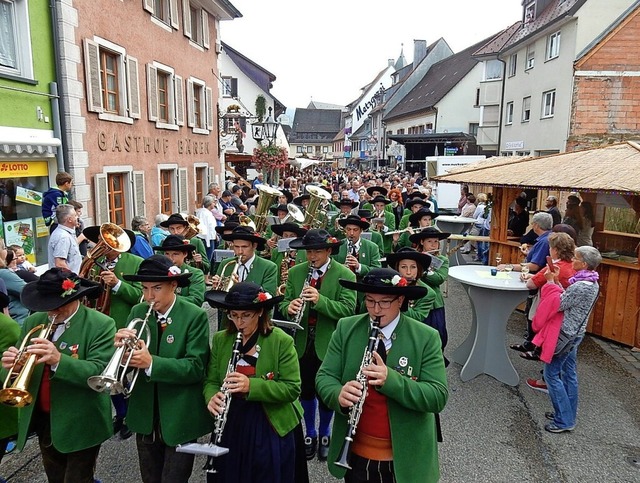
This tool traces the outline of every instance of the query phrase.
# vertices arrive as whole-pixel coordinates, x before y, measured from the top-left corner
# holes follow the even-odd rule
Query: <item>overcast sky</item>
[[[402,43],[408,64],[413,61],[413,39],[423,39],[430,43],[443,36],[453,51],[457,52],[502,30],[521,18],[521,0],[320,0],[230,0],[244,17],[221,23],[221,39],[276,76],[272,94],[289,108],[306,107],[310,100],[344,105],[359,97],[360,88],[372,81],[376,74],[386,67],[388,58],[398,59]]]

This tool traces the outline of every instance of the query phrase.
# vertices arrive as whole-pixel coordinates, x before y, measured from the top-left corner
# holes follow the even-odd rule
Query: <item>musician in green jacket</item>
[[[39,331],[33,334],[27,354],[38,356],[27,390],[34,402],[20,409],[17,447],[22,450],[31,431],[36,430],[47,479],[53,481],[93,482],[96,461],[101,444],[112,436],[111,404],[108,394],[94,391],[86,384],[89,377],[101,374],[114,352],[113,339],[116,327],[113,319],[83,305],[80,300],[86,296],[95,298],[101,289],[99,284],[81,278],[69,271],[55,267],[43,273],[38,281],[30,282],[24,287],[21,298],[24,305],[34,313],[23,324],[20,341],[32,329],[41,324],[51,325],[50,338],[38,338]],[[5,370],[11,367],[18,353],[18,348],[11,347],[2,354],[2,365]]]
[[[393,251],[397,251],[402,248],[408,247],[412,247],[413,244],[409,238],[411,234],[427,227],[432,226],[433,220],[437,215],[428,208],[420,208],[419,210],[409,216],[409,226],[403,234],[399,233],[392,235],[393,241],[392,248],[393,246]]]
[[[271,250],[271,255],[270,260],[275,263],[278,270],[277,275],[277,283],[278,289],[283,282],[281,278],[283,269],[282,263],[286,255],[289,261],[288,268],[289,269],[298,264],[304,263],[306,260],[306,252],[303,250],[296,250],[290,249],[285,252],[278,251],[277,243]],[[301,227],[294,223],[288,223],[272,225],[273,233],[279,237],[284,239],[302,237],[307,231],[307,229]]]
[[[19,346],[20,339],[19,338],[21,329],[17,322],[4,313],[4,309],[9,306],[9,297],[5,292],[0,290],[0,354],[12,346]],[[18,408],[0,404],[0,464],[4,455],[10,440],[16,436],[18,429]],[[4,284],[1,284],[5,290]]]
[[[188,286],[192,272],[185,273],[176,266],[165,255],[153,255],[142,262],[136,275],[125,275],[126,280],[141,282],[143,289],[144,301],[132,309],[129,319],[145,319],[149,332],[149,345],[142,334],[138,349],[134,351],[130,366],[141,371],[136,383],[132,389],[126,421],[130,429],[135,433],[142,480],[150,482],[187,482],[193,469],[194,455],[176,452],[176,445],[194,441],[212,430],[211,420],[202,401],[202,387],[209,358],[209,322],[205,310],[175,295],[176,290]],[[136,337],[137,331],[125,327],[116,333],[115,346],[121,346],[124,340]]]
[[[423,195],[420,193],[413,193],[412,198],[407,200],[405,204],[405,210],[403,215],[398,226],[399,231],[408,227],[410,222],[409,219],[410,215],[418,211],[423,208],[431,208],[431,203],[423,199],[425,195]]]
[[[346,243],[340,246],[339,253],[333,256],[334,260],[345,265],[355,273],[356,277],[360,279],[366,275],[372,268],[381,267],[380,257],[380,253],[376,244],[361,237],[362,232],[368,230],[370,225],[366,218],[362,218],[355,215],[351,215],[337,222],[343,227],[347,238]]]
[[[227,311],[231,324],[213,336],[211,354],[204,389],[204,402],[212,416],[221,416],[226,404],[230,404],[220,445],[230,450],[228,454],[216,458],[211,462],[216,471],[215,482],[263,481],[265,475],[269,475],[268,481],[294,482],[303,480],[302,475],[296,475],[294,430],[300,425],[302,409],[298,400],[300,393],[300,370],[292,338],[279,328],[272,326],[269,319],[270,310],[282,297],[275,297],[253,282],[242,282],[233,286],[228,292],[212,291],[207,293],[206,300],[212,307]],[[235,366],[228,367],[234,350],[239,350]],[[231,399],[226,399],[222,391],[224,384]],[[303,458],[303,471],[306,472],[306,463]]]
[[[435,414],[443,410],[448,398],[446,374],[438,335],[435,330],[401,313],[408,300],[425,296],[426,290],[422,287],[412,286],[394,270],[388,268],[372,269],[360,283],[341,279],[340,284],[363,294],[368,314],[350,316],[339,321],[316,379],[317,391],[322,400],[335,411],[333,434],[328,457],[331,475],[348,481],[382,483],[396,481],[400,483],[437,482],[439,478],[438,450],[436,436]],[[348,453],[340,454],[346,436],[349,411],[359,401],[364,387],[355,378],[360,369],[369,382],[357,429]],[[378,339],[371,356],[371,363],[361,368],[363,357],[370,335]],[[338,458],[346,460],[352,469],[348,470],[335,464]],[[379,322],[380,330],[372,329],[372,320]]]
[[[172,263],[180,269],[182,273],[191,273],[188,286],[180,287],[176,292],[179,297],[201,308],[204,301],[205,287],[205,278],[202,271],[188,264],[188,261],[191,257],[195,247],[180,235],[168,235],[163,241],[161,246],[154,246],[154,250],[161,252],[170,259]]]
[[[330,258],[344,242],[338,240],[325,230],[311,229],[302,237],[292,241],[289,246],[294,249],[306,251],[307,261],[290,269],[284,299],[280,304],[280,310],[290,321],[299,318],[302,329],[295,332],[295,343],[300,363],[302,382],[301,402],[304,409],[306,435],[305,440],[305,451],[307,459],[313,459],[317,451],[319,460],[326,460],[330,441],[330,423],[333,412],[322,403],[318,404],[314,382],[318,368],[325,355],[329,341],[339,319],[355,313],[356,305],[356,295],[354,291],[346,289],[338,283],[340,279],[355,280],[355,274],[343,265]],[[319,411],[319,426],[316,430],[316,415]]]
[[[193,267],[202,270],[203,273],[209,273],[210,269],[210,260],[208,259],[206,249],[202,240],[193,234],[188,240],[196,248],[190,263]],[[190,223],[179,213],[175,213],[170,215],[168,219],[160,224],[160,226],[167,228],[171,234],[184,236],[188,232],[187,228],[196,229],[194,226],[190,226]]]

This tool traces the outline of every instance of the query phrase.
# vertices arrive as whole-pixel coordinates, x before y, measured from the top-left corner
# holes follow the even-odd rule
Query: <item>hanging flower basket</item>
[[[262,171],[266,180],[267,184],[274,185],[278,185],[280,170],[286,167],[288,160],[288,153],[285,148],[273,145],[267,146],[264,145],[254,149],[252,160],[256,168]]]

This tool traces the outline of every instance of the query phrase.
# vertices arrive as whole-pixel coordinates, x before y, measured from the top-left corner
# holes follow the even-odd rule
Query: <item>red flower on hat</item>
[[[406,278],[402,277],[400,277],[402,278],[398,281],[397,286],[404,287],[408,285],[408,282]]]
[[[184,245],[188,245],[189,244],[189,240],[185,239],[184,238],[183,243]]]
[[[167,276],[171,277],[176,276],[181,274],[181,272],[180,268],[176,266],[173,266],[169,268]]]
[[[338,242],[337,238],[333,237],[328,237],[327,240],[327,242],[333,244],[338,243]]]
[[[79,282],[80,281],[74,281],[70,279],[65,279],[62,283],[62,287],[63,291],[61,295],[63,297],[65,297],[77,291],[76,287]]]
[[[360,221],[367,222],[368,222],[367,218],[363,217],[359,218],[362,220]]]
[[[253,303],[260,303],[265,302],[273,297],[270,294],[266,292],[260,292],[256,298],[257,299],[254,299]]]

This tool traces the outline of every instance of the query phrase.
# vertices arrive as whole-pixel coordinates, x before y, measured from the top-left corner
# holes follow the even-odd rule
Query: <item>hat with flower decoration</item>
[[[309,229],[303,236],[291,241],[288,248],[297,250],[322,249],[332,248],[332,254],[338,254],[340,246],[345,240],[339,240],[331,235],[328,231],[321,229]]]
[[[196,250],[195,245],[191,244],[188,239],[186,239],[181,235],[168,235],[162,242],[161,246],[154,246],[153,248],[154,250],[163,252],[168,251],[181,251],[189,253],[189,254]]]
[[[186,287],[190,283],[189,279],[192,274],[188,272],[182,272],[179,267],[175,266],[169,258],[163,255],[156,254],[149,257],[142,261],[136,274],[126,274],[122,276],[126,281],[149,282],[169,282],[176,281],[179,287]]]
[[[274,304],[278,303],[284,299],[284,296],[273,296],[267,292],[258,284],[251,282],[242,282],[233,285],[228,292],[222,291],[209,291],[205,293],[205,300],[213,307],[229,310],[253,310],[264,309],[268,310],[272,308]]]
[[[21,295],[21,301],[23,305],[33,312],[44,312],[54,310],[82,297],[96,298],[102,290],[101,284],[80,277],[71,271],[58,267],[54,267],[43,273],[37,281],[30,282],[23,287]]]
[[[417,299],[426,295],[428,291],[427,287],[413,285],[409,285],[408,281],[395,270],[388,268],[376,268],[369,271],[369,273],[363,277],[361,282],[353,281],[340,278],[339,282],[343,287],[363,293],[394,295],[403,296],[407,299]]]

